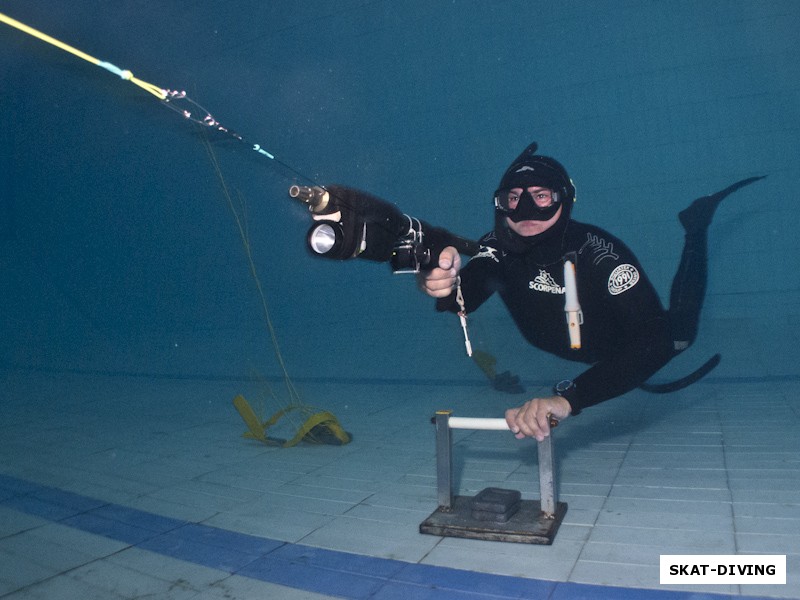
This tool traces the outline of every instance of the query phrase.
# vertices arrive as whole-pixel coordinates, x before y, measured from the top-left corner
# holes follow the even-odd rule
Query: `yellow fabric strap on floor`
[[[317,439],[319,433],[315,434],[314,429],[318,427],[330,434],[342,445],[349,443],[351,439],[349,434],[342,428],[336,416],[327,411],[315,412],[307,406],[290,406],[277,412],[265,422],[261,422],[245,398],[240,394],[233,399],[233,404],[249,429],[242,436],[260,441],[267,444],[274,444],[278,441],[268,437],[267,431],[289,412],[300,410],[310,414],[293,438],[282,443],[282,447],[291,447],[304,440],[314,443],[328,443],[323,440]]]
[[[306,420],[298,432],[295,437],[285,443],[283,447],[290,447],[295,445],[305,438],[308,441],[315,443],[328,443],[317,438],[313,430],[317,427],[326,429],[343,445],[350,442],[350,436],[343,429],[336,418],[331,412],[323,411],[314,414]]]
[[[248,427],[249,431],[244,434],[245,437],[250,437],[266,443],[266,432],[264,427],[261,423],[245,398],[238,394],[233,400],[233,404]]]

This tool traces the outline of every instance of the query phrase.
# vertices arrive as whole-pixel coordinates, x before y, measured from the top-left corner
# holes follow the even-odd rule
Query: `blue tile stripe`
[[[355,600],[488,600],[493,599],[612,600],[747,600],[742,596],[609,587],[539,580],[497,575],[370,557],[263,538],[153,514],[0,474],[0,505],[9,508],[163,555],[245,577],[326,595]]]

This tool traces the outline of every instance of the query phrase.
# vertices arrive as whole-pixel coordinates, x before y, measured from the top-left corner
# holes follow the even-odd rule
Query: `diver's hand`
[[[540,441],[544,440],[550,433],[550,418],[560,421],[568,417],[571,413],[571,406],[567,400],[560,396],[552,396],[543,398],[533,398],[520,407],[506,410],[505,416],[508,426],[518,439],[526,437],[533,437]]]
[[[448,246],[439,254],[438,266],[429,272],[420,274],[419,278],[420,288],[429,295],[435,298],[443,298],[449,296],[456,287],[461,266],[461,258],[457,250],[452,246]]]

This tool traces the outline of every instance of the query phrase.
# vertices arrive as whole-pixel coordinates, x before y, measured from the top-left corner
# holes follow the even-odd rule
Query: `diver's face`
[[[546,231],[556,223],[560,217],[564,206],[560,206],[555,214],[551,218],[546,221],[532,220],[525,220],[517,222],[512,221],[510,218],[506,217],[506,223],[511,230],[523,237],[528,237],[538,235]]]

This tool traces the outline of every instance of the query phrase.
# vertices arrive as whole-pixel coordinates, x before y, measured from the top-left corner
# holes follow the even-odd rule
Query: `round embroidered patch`
[[[632,264],[623,264],[616,267],[609,276],[608,283],[608,290],[611,295],[618,295],[628,290],[637,284],[640,278],[638,271]]]

